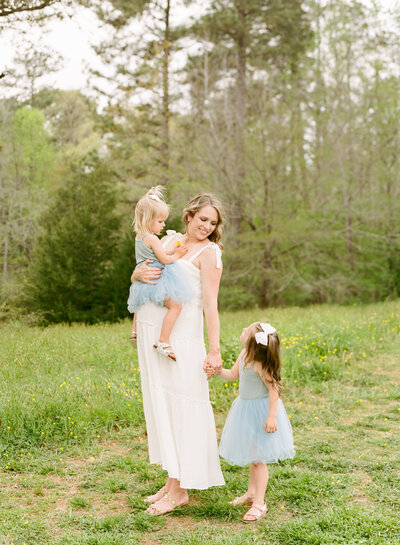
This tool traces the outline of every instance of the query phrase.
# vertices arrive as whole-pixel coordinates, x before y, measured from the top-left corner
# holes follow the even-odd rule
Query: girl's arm
[[[239,375],[239,362],[244,350],[243,350],[232,367],[233,368],[229,369],[221,368],[220,372],[218,374],[223,380],[230,381],[234,381],[238,379]],[[209,371],[213,371],[211,367],[210,366],[207,370],[207,375],[210,379],[209,375]],[[210,376],[212,376],[213,372]]]
[[[199,258],[202,289],[202,300],[204,313],[207,329],[209,345],[209,351],[205,358],[203,366],[205,371],[210,365],[214,370],[217,375],[222,368],[222,364],[219,339],[220,335],[220,327],[218,309],[218,294],[220,281],[222,273],[222,266],[217,269],[216,262],[216,251],[212,247],[202,252]]]
[[[273,385],[269,378],[271,378],[268,374],[266,378],[262,377],[264,382],[268,388],[269,394],[269,412],[266,420],[264,425],[264,429],[269,433],[274,433],[277,429],[277,423],[276,419],[278,406],[279,397],[279,393]]]
[[[264,425],[264,429],[269,433],[274,433],[277,429],[277,423],[276,418],[277,414],[279,397],[279,393],[273,385],[271,378],[269,374],[262,371],[261,363],[256,362],[253,367],[254,371],[258,374],[263,381],[267,388],[269,393],[269,412],[266,420]]]
[[[158,237],[154,235],[150,234],[146,238],[145,244],[152,249],[158,260],[164,265],[170,264],[176,261],[188,252],[187,248],[182,244],[174,249],[174,253],[171,255],[167,254],[167,253]]]

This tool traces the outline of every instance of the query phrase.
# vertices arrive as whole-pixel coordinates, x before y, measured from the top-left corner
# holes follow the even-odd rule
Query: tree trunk
[[[235,236],[241,232],[243,191],[246,172],[245,165],[245,137],[246,115],[247,98],[246,79],[247,47],[247,33],[246,24],[245,1],[239,0],[236,6],[238,13],[240,24],[240,29],[237,36],[237,69],[236,73],[235,134],[234,146],[235,154],[235,186],[232,198],[231,219],[232,231]]]
[[[164,32],[163,51],[162,84],[163,89],[162,104],[162,113],[163,121],[162,134],[161,157],[163,169],[163,184],[167,185],[169,181],[170,149],[170,132],[169,128],[170,122],[170,108],[169,85],[169,71],[170,49],[170,8],[171,10],[170,0],[167,0],[164,16],[164,20],[165,28]]]

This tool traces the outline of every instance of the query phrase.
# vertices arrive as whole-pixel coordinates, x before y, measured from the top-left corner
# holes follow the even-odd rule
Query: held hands
[[[215,376],[215,373],[213,367],[211,365],[207,365],[204,369],[205,373],[206,371],[207,379],[209,379],[213,376]]]
[[[205,359],[203,364],[203,368],[207,375],[208,380],[212,376],[216,376],[221,374],[222,368],[222,361],[220,353],[208,353]]]
[[[268,417],[264,425],[264,430],[268,431],[266,432],[269,433],[273,433],[277,431],[277,425],[276,418],[274,417],[268,416]]]

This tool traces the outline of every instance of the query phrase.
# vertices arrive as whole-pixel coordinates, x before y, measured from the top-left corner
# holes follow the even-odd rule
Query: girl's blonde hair
[[[149,233],[151,225],[163,208],[169,212],[169,205],[164,201],[165,189],[163,186],[159,185],[151,188],[144,196],[140,198],[135,208],[135,215],[133,225],[137,234]]]
[[[193,216],[206,206],[211,206],[216,210],[218,217],[217,224],[214,231],[208,236],[209,240],[217,244],[223,250],[223,245],[221,241],[224,230],[224,225],[225,217],[222,205],[218,198],[211,194],[207,193],[200,193],[190,200],[183,212],[183,220],[186,226],[188,223],[188,218]]]
[[[245,354],[243,362],[244,366],[250,365],[256,362],[260,363],[263,371],[269,374],[273,387],[280,393],[282,389],[281,382],[281,369],[280,346],[280,341],[276,332],[268,334],[268,346],[256,342],[255,333],[263,331],[260,322],[256,322],[252,327],[245,344]]]

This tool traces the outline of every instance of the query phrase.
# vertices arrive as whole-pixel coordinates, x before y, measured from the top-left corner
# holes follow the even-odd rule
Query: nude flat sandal
[[[246,523],[254,522],[258,521],[261,517],[265,516],[268,511],[268,509],[265,503],[264,504],[264,505],[253,504],[251,508],[247,511],[242,520]],[[244,518],[248,516],[254,517],[255,518],[247,519],[246,518]]]

